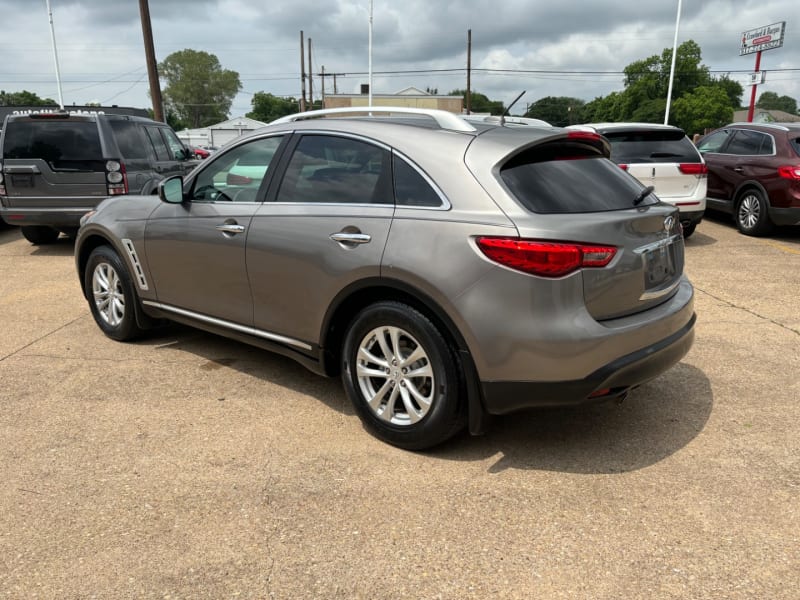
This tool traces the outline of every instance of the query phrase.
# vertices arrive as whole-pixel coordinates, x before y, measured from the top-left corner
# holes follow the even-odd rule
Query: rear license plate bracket
[[[11,174],[11,182],[13,186],[20,187],[33,187],[33,174]]]

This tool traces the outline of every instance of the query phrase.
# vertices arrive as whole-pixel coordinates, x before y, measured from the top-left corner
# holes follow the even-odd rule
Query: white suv
[[[597,132],[607,138],[611,145],[611,159],[645,185],[652,186],[658,198],[679,208],[684,237],[689,237],[701,221],[706,208],[707,170],[703,157],[681,129],[673,126],[647,123],[602,123],[571,126],[567,128]]]

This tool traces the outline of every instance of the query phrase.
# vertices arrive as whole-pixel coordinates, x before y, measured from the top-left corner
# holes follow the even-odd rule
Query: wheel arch
[[[732,206],[734,215],[739,203],[746,192],[751,190],[755,190],[761,193],[766,198],[767,203],[771,205],[768,191],[766,189],[761,183],[755,180],[749,180],[740,184],[733,197],[734,201]]]
[[[383,278],[370,278],[352,284],[344,289],[333,299],[323,321],[320,334],[320,358],[324,372],[330,376],[337,376],[341,370],[341,351],[348,326],[359,312],[368,305],[382,301],[396,301],[405,303],[414,308],[430,319],[440,330],[452,347],[460,363],[467,403],[469,431],[475,436],[485,432],[488,417],[483,405],[477,371],[466,341],[453,321],[444,309],[426,293],[401,281]]]

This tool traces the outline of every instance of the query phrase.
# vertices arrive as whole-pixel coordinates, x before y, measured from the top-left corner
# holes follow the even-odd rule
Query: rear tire
[[[769,218],[768,203],[764,195],[761,191],[754,189],[747,189],[741,196],[736,206],[734,217],[737,227],[741,233],[746,235],[757,236],[765,235],[771,230],[773,225]]]
[[[696,223],[692,223],[688,225],[683,227],[683,238],[686,239],[688,238],[695,232],[697,224]]]
[[[461,398],[462,379],[456,356],[440,331],[425,315],[404,303],[387,301],[374,304],[361,311],[350,325],[345,338],[342,356],[342,378],[346,392],[363,424],[373,435],[390,444],[409,450],[421,450],[440,444],[454,435],[465,426],[465,404]]]
[[[92,314],[98,326],[108,337],[120,341],[130,341],[141,335],[142,331],[136,320],[136,305],[138,301],[127,269],[117,253],[108,246],[99,246],[93,250],[88,259],[84,276],[84,283]]]
[[[60,232],[50,227],[44,226],[22,226],[21,229],[22,235],[31,243],[35,245],[45,245],[55,243],[59,236]]]

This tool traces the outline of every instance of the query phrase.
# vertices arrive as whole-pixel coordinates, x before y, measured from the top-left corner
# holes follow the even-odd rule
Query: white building
[[[178,137],[186,144],[194,146],[210,146],[219,147],[247,132],[266,126],[268,124],[246,117],[237,117],[205,128],[193,129],[188,129],[177,132]]]

